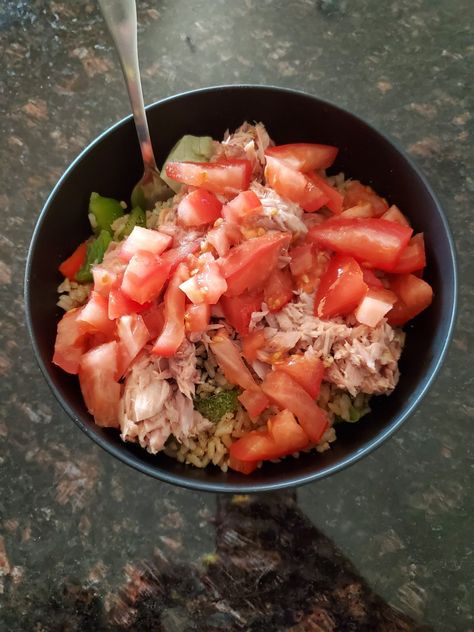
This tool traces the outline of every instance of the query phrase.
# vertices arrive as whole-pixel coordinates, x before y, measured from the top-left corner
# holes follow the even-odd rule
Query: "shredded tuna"
[[[191,399],[195,393],[195,385],[199,380],[199,373],[196,367],[196,360],[195,345],[190,342],[185,338],[183,342],[173,357],[169,358],[169,370],[171,377],[175,379],[178,387],[182,394]]]
[[[278,230],[287,231],[302,235],[306,234],[308,229],[302,219],[304,213],[300,206],[280,196],[272,189],[262,185],[258,181],[253,181],[249,187],[257,196],[260,200],[263,208],[263,215],[257,216],[256,221],[257,225],[268,230]]]
[[[253,177],[258,178],[262,177],[265,164],[265,157],[264,153],[271,142],[267,132],[263,124],[259,123],[252,125],[246,122],[242,125],[231,135],[228,130],[225,135],[224,140],[220,143],[215,143],[215,151],[211,160],[216,161],[224,158],[231,159],[247,159],[251,162]]]

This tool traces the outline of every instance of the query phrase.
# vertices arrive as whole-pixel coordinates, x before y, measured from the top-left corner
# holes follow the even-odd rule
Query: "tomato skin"
[[[293,169],[283,162],[268,155],[265,170],[265,177],[267,184],[282,196],[301,206],[305,211],[310,212],[318,210],[329,201],[329,197],[311,181],[309,177],[302,173]]]
[[[325,205],[335,214],[340,214],[343,209],[343,198],[342,194],[333,187],[329,185],[325,179],[316,173],[308,174],[309,179],[329,198]]]
[[[52,362],[68,373],[73,374],[77,374],[79,369],[80,361],[87,348],[87,334],[90,327],[79,320],[83,307],[68,310],[63,316],[57,326],[57,332]]]
[[[244,363],[239,350],[235,343],[230,339],[226,329],[221,329],[214,337],[210,344],[211,349],[214,354],[219,365],[228,381],[245,389],[256,391],[260,390],[253,378],[250,372]]]
[[[185,334],[184,318],[185,312],[185,301],[186,297],[179,286],[186,279],[188,272],[185,264],[180,264],[174,273],[170,280],[164,296],[164,326],[152,349],[152,353],[162,357],[170,357],[174,355],[184,340]]]
[[[231,249],[228,255],[220,260],[221,269],[228,285],[226,296],[235,297],[247,291],[252,291],[261,288],[276,266],[281,250],[289,244],[291,238],[290,234],[274,231],[262,236],[250,239]]]
[[[116,379],[120,379],[124,374],[132,362],[150,338],[150,334],[142,317],[135,314],[121,316],[117,322],[117,332],[119,340],[118,350]]]
[[[366,268],[362,268],[363,275],[363,279],[369,288],[384,288],[384,285],[380,278],[376,276],[372,269]]]
[[[228,323],[242,336],[247,336],[249,330],[249,326],[252,313],[261,310],[263,299],[263,295],[260,291],[256,293],[245,293],[235,297],[222,296],[220,302],[224,315]]]
[[[399,299],[387,315],[388,322],[393,326],[401,326],[419,314],[431,304],[433,297],[433,291],[430,285],[422,279],[412,274],[395,275],[390,281],[390,288],[396,294]]]
[[[248,190],[240,193],[223,207],[222,214],[226,221],[232,223],[240,224],[250,217],[262,212],[262,205],[259,198],[257,196],[253,191]]]
[[[204,303],[203,304],[197,305],[191,304],[187,306],[184,317],[185,323],[185,328],[187,332],[196,333],[200,333],[206,331],[207,327],[209,324],[211,316],[211,305]]]
[[[406,248],[404,249],[396,266],[393,268],[392,273],[399,274],[406,274],[421,270],[426,266],[426,259],[423,233],[419,233],[412,237]]]
[[[180,224],[187,227],[200,226],[211,223],[221,217],[222,204],[214,194],[201,187],[189,193],[180,201],[177,211],[177,216]]]
[[[64,277],[70,280],[74,280],[76,274],[82,266],[85,260],[87,248],[87,242],[85,241],[80,244],[72,254],[72,255],[62,262],[59,267],[59,270]]]
[[[334,255],[325,273],[322,277],[315,296],[314,309],[315,316],[325,319],[329,319],[335,316],[343,316],[352,312],[364,297],[368,288],[363,279],[363,273],[361,267],[353,257],[342,255]]]
[[[159,255],[169,247],[172,241],[172,237],[156,230],[153,230],[138,226],[135,226],[130,234],[125,240],[122,245],[119,254],[121,260],[128,263],[132,257],[140,251],[146,251],[155,255]]]
[[[367,262],[379,269],[386,271],[392,271],[397,264],[404,249],[407,245],[413,232],[411,228],[378,218],[341,218],[337,217],[311,228],[308,234],[308,239],[322,246],[336,251],[342,254],[349,255],[362,262]]]
[[[343,206],[344,210],[353,207],[359,204],[367,203],[371,205],[373,216],[378,217],[382,216],[388,209],[388,205],[385,200],[375,193],[375,191],[369,186],[362,185],[359,180],[353,180],[346,183],[346,187],[344,197]]]
[[[330,145],[303,143],[295,143],[270,147],[265,152],[266,155],[281,160],[297,171],[308,172],[316,170],[328,169],[332,165],[336,158],[338,153],[338,148]]]
[[[276,369],[289,375],[305,389],[310,396],[314,399],[318,397],[324,373],[324,363],[314,354],[310,355],[293,354],[283,361],[275,365]]]
[[[405,215],[400,211],[396,205],[392,205],[380,218],[385,219],[388,221],[392,221],[408,227],[411,225]]]
[[[271,312],[277,312],[293,299],[293,283],[291,275],[288,269],[283,269],[275,268],[269,277],[265,285],[264,292],[264,300]]]
[[[287,409],[293,413],[309,439],[313,443],[317,443],[321,438],[329,424],[327,415],[315,402],[303,387],[298,384],[294,379],[284,372],[276,370],[269,372],[262,383],[261,388],[266,395],[282,409]]]
[[[270,401],[266,395],[261,391],[244,390],[237,398],[247,411],[251,419],[255,419],[265,410],[269,407]]]
[[[391,291],[384,288],[369,288],[369,290],[355,310],[354,314],[358,322],[371,327],[375,327],[386,314],[390,311],[397,300],[397,296]]]
[[[94,331],[100,332],[109,337],[113,336],[115,329],[115,324],[108,316],[108,300],[104,297],[93,290],[89,297],[88,302],[84,305],[78,318],[78,322],[84,323],[87,326]]]
[[[122,291],[131,299],[142,305],[156,298],[160,293],[170,274],[171,264],[166,263],[162,258],[146,251],[138,251],[130,260],[125,271],[121,286]]]
[[[233,470],[247,475],[253,472],[258,466],[259,461],[241,461],[237,459],[231,455],[229,455],[229,459],[228,463],[229,467]]]
[[[251,364],[257,359],[257,354],[258,350],[262,348],[265,344],[266,340],[263,328],[244,335],[242,342],[242,353],[245,359]]]
[[[234,195],[243,190],[247,190],[250,183],[252,168],[250,160],[240,159],[229,159],[229,160],[211,163],[191,162],[169,162],[166,166],[166,175],[176,181],[189,185],[203,188],[211,192],[227,196]]]
[[[119,288],[112,288],[109,293],[108,298],[108,318],[113,320],[125,315],[130,314],[141,313],[147,309],[152,305],[148,302],[143,305],[131,299]]]
[[[92,349],[83,355],[78,373],[81,390],[87,409],[94,417],[95,423],[102,427],[120,427],[118,420],[119,406],[121,388],[115,378],[118,370],[118,344],[115,340],[101,345]]]

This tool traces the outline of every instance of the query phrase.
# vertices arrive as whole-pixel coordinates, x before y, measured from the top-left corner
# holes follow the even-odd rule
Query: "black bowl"
[[[272,138],[279,144],[302,141],[337,145],[340,151],[332,172],[344,171],[348,175],[373,185],[378,192],[407,213],[415,229],[425,233],[428,265],[425,277],[434,289],[434,303],[409,326],[406,347],[400,363],[401,375],[399,383],[392,396],[373,398],[373,411],[358,424],[342,424],[338,429],[338,438],[331,450],[322,454],[302,454],[299,459],[288,458],[277,464],[268,463],[249,477],[232,472],[224,473],[213,467],[202,470],[183,465],[165,455],[153,456],[136,445],[122,442],[117,431],[102,429],[94,424],[84,405],[76,377],[66,374],[51,363],[56,326],[62,312],[56,307],[59,263],[90,233],[86,210],[91,190],[120,199],[128,199],[131,189],[141,175],[142,166],[132,118],[128,117],[105,132],[82,152],[55,186],[42,211],[34,232],[28,256],[25,281],[25,298],[27,322],[39,365],[56,397],[78,426],[95,442],[128,465],[166,482],[200,490],[226,492],[251,492],[290,487],[323,478],[357,461],[377,447],[400,427],[425,395],[441,365],[452,333],[456,308],[457,284],[454,246],[445,216],[429,185],[411,160],[384,135],[356,116],[332,104],[301,92],[266,86],[221,86],[194,91],[165,99],[146,108],[159,165],[179,137],[186,133],[221,138],[226,130],[235,128],[245,120],[265,122]]]

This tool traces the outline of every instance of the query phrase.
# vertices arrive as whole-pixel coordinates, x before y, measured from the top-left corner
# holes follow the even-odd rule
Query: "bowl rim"
[[[378,448],[397,431],[422,402],[440,371],[451,342],[456,321],[458,301],[458,269],[456,249],[449,223],[441,205],[426,177],[418,166],[397,142],[371,123],[349,110],[332,101],[302,90],[267,84],[236,83],[203,87],[171,95],[147,105],[145,110],[151,110],[163,104],[199,94],[230,90],[252,90],[284,93],[312,99],[337,110],[368,127],[395,148],[418,178],[432,199],[442,224],[449,248],[449,271],[452,276],[452,302],[446,327],[447,334],[432,360],[430,369],[414,391],[411,404],[404,408],[390,423],[365,445],[336,463],[305,475],[296,475],[274,482],[261,482],[244,479],[239,484],[191,479],[182,474],[166,472],[159,467],[142,461],[136,456],[125,451],[123,446],[111,443],[105,436],[95,433],[74,411],[56,387],[41,356],[34,333],[30,295],[30,285],[32,262],[39,236],[49,208],[64,182],[79,163],[107,136],[119,128],[133,122],[131,113],[105,129],[84,148],[72,161],[56,183],[48,196],[36,221],[28,249],[24,279],[24,299],[27,328],[37,363],[49,387],[63,409],[87,436],[108,453],[134,469],[158,480],[192,490],[219,493],[253,493],[280,490],[299,486],[323,479],[344,469],[357,462]]]

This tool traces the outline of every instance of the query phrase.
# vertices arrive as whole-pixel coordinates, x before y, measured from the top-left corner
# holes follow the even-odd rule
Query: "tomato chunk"
[[[191,240],[193,241],[186,242],[174,248],[172,248],[164,252],[161,256],[161,261],[170,265],[170,274],[173,273],[180,263],[185,262],[191,254],[195,253],[200,247],[200,240]]]
[[[138,226],[135,226],[130,234],[123,243],[119,255],[123,262],[128,262],[136,254],[140,251],[146,251],[153,254],[158,255],[168,248],[172,241],[172,236],[157,231]]]
[[[338,148],[330,145],[303,143],[292,143],[268,148],[265,152],[266,155],[282,160],[291,167],[296,170],[304,172],[326,169],[330,167],[335,160],[338,153]]]
[[[362,203],[347,209],[341,212],[340,216],[346,218],[352,218],[363,217],[361,218],[373,217],[373,213],[371,205],[367,203]]]
[[[226,222],[223,222],[217,226],[216,226],[209,231],[206,236],[207,241],[215,250],[220,257],[225,257],[228,253],[231,247],[232,246],[238,244],[242,239],[242,234],[239,227],[237,225]]]
[[[259,389],[250,372],[246,366],[242,358],[239,350],[235,343],[230,339],[228,334],[225,329],[220,329],[211,341],[210,346],[215,357],[227,380],[232,384],[240,386],[244,389],[259,391]]]
[[[222,296],[220,302],[224,315],[228,323],[242,336],[246,336],[249,331],[249,326],[252,313],[261,310],[263,299],[263,295],[261,291],[256,293],[245,293],[235,297]]]
[[[204,303],[212,305],[216,304],[222,295],[227,289],[227,283],[222,273],[219,265],[209,252],[194,261],[195,267],[195,274],[181,284],[180,288],[187,296],[191,302],[197,305]]]
[[[184,317],[185,321],[185,328],[187,332],[196,333],[200,333],[206,331],[207,327],[209,324],[211,316],[211,305],[204,303],[203,304],[197,305],[191,304],[187,306]]]
[[[396,205],[393,205],[380,217],[389,221],[393,221],[405,226],[410,226],[409,222],[405,215],[400,211]]]
[[[238,397],[239,400],[247,411],[251,419],[255,419],[265,410],[269,407],[270,401],[266,395],[261,391],[244,390]]]
[[[398,274],[405,274],[421,270],[426,266],[426,262],[425,247],[423,233],[420,233],[411,238],[411,239],[407,246],[403,251],[398,262],[392,272]]]
[[[141,315],[148,330],[149,331],[150,339],[157,338],[162,331],[164,326],[164,302],[153,302],[146,310],[141,313]]]
[[[275,368],[289,375],[305,389],[310,396],[314,399],[318,397],[324,373],[324,363],[313,353],[311,354],[307,352],[303,355],[299,354],[290,355],[287,359],[275,365]]]
[[[311,228],[307,238],[323,246],[344,254],[349,255],[362,262],[368,262],[378,269],[389,271],[393,270],[400,258],[402,252],[407,245],[413,232],[411,228],[403,226],[393,222],[377,218],[334,218]]]
[[[244,357],[250,364],[257,359],[257,354],[258,350],[264,346],[266,341],[264,331],[263,329],[258,329],[244,336],[242,343],[242,352]]]
[[[293,282],[289,269],[283,269],[275,268],[269,277],[265,285],[264,292],[264,300],[271,312],[276,312],[283,308],[286,304],[290,302],[293,297]]]
[[[103,333],[107,336],[113,336],[115,328],[115,324],[108,316],[108,302],[106,298],[94,291],[92,291],[87,302],[84,306],[78,318],[78,322],[83,323],[89,326],[91,330]]]
[[[166,175],[170,178],[178,182],[197,187],[203,188],[214,193],[225,195],[225,196],[234,195],[243,190],[248,189],[252,171],[252,166],[249,160],[242,159],[230,159],[226,161],[210,163],[196,162],[169,162],[166,166]]]
[[[241,461],[237,459],[231,455],[229,455],[229,459],[228,463],[229,467],[233,470],[247,475],[253,472],[258,466],[259,461]]]
[[[308,176],[313,183],[328,197],[328,201],[326,202],[326,206],[335,214],[340,214],[343,209],[343,197],[341,193],[336,189],[328,184],[326,180],[322,177],[316,173],[313,173]]]
[[[278,449],[273,439],[270,435],[267,429],[263,430],[253,430],[245,434],[231,445],[229,449],[230,457],[239,461],[248,462],[258,462],[262,460],[279,458]]]
[[[53,357],[52,362],[67,372],[73,374],[77,374],[81,358],[85,352],[87,347],[87,334],[90,329],[89,325],[79,320],[83,307],[70,310],[64,314],[58,324]]]
[[[150,335],[142,316],[135,314],[121,316],[117,322],[117,332],[119,340],[117,364],[117,372],[116,379],[122,377],[134,359],[149,340]]]
[[[148,302],[143,305],[131,299],[119,288],[112,288],[109,293],[108,300],[108,318],[114,320],[124,315],[131,314],[140,313],[149,308],[151,304]]]
[[[82,394],[88,411],[93,415],[96,424],[103,427],[119,427],[118,417],[121,388],[115,378],[117,373],[118,365],[118,344],[115,340],[101,345],[89,351],[82,357],[78,374]]]
[[[359,323],[372,327],[375,327],[386,314],[390,311],[397,300],[397,296],[391,291],[384,288],[370,288],[354,312],[356,318]]]
[[[304,174],[290,167],[282,161],[267,155],[267,160],[265,170],[265,177],[268,185],[274,189],[277,193],[301,206],[305,211],[310,212],[318,210],[329,201],[329,197],[315,184]]]
[[[274,231],[262,236],[247,240],[231,249],[228,255],[220,260],[221,268],[228,285],[226,296],[235,297],[247,291],[252,291],[261,288],[277,264],[279,254],[289,243],[291,238],[290,234]]]
[[[405,274],[403,275],[398,275],[391,279],[390,286],[399,299],[387,315],[387,319],[390,324],[394,326],[401,326],[419,314],[431,304],[433,297],[433,291],[430,285],[426,281],[411,274]]]
[[[74,281],[75,276],[82,266],[85,260],[87,248],[87,242],[85,241],[79,245],[70,257],[63,261],[59,267],[59,270],[64,277]]]
[[[170,273],[171,265],[158,256],[146,251],[138,251],[130,260],[125,271],[121,287],[122,291],[131,299],[141,304],[147,303],[158,296],[167,280]]]
[[[294,247],[289,252],[289,256],[291,257],[290,266],[291,273],[295,276],[300,276],[310,270],[313,262],[312,251],[312,245],[309,243],[305,243]]]
[[[385,213],[388,209],[388,205],[385,200],[375,193],[375,191],[369,186],[362,185],[358,180],[352,180],[346,183],[343,206],[346,209],[353,207],[359,204],[367,203],[371,205],[372,211],[374,217],[379,217]]]
[[[289,375],[281,371],[276,370],[268,373],[261,386],[264,393],[275,403],[282,409],[287,409],[295,415],[307,436],[312,443],[317,443],[321,438],[328,426],[328,419],[327,415],[315,402],[303,387],[299,384]]]
[[[184,318],[185,312],[185,302],[186,296],[179,287],[186,278],[188,273],[187,268],[185,264],[180,264],[170,280],[164,296],[164,326],[153,347],[152,352],[157,355],[164,357],[170,357],[174,355],[184,340],[185,334]]]
[[[182,199],[179,203],[177,211],[178,220],[183,225],[188,227],[199,226],[212,223],[221,216],[222,204],[218,199],[215,194],[203,188],[199,188],[191,192]]]
[[[363,268],[363,279],[366,284],[370,287],[377,288],[384,288],[384,285],[380,278],[369,268]]]
[[[223,207],[222,214],[226,221],[233,223],[239,224],[243,222],[247,219],[262,212],[262,205],[260,200],[254,192],[249,190],[240,193]]]
[[[328,319],[333,317],[346,315],[352,312],[366,294],[368,288],[363,279],[363,273],[361,267],[354,258],[344,255],[335,255],[331,260],[327,270],[321,279],[316,294],[314,304],[314,312],[319,318]]]

